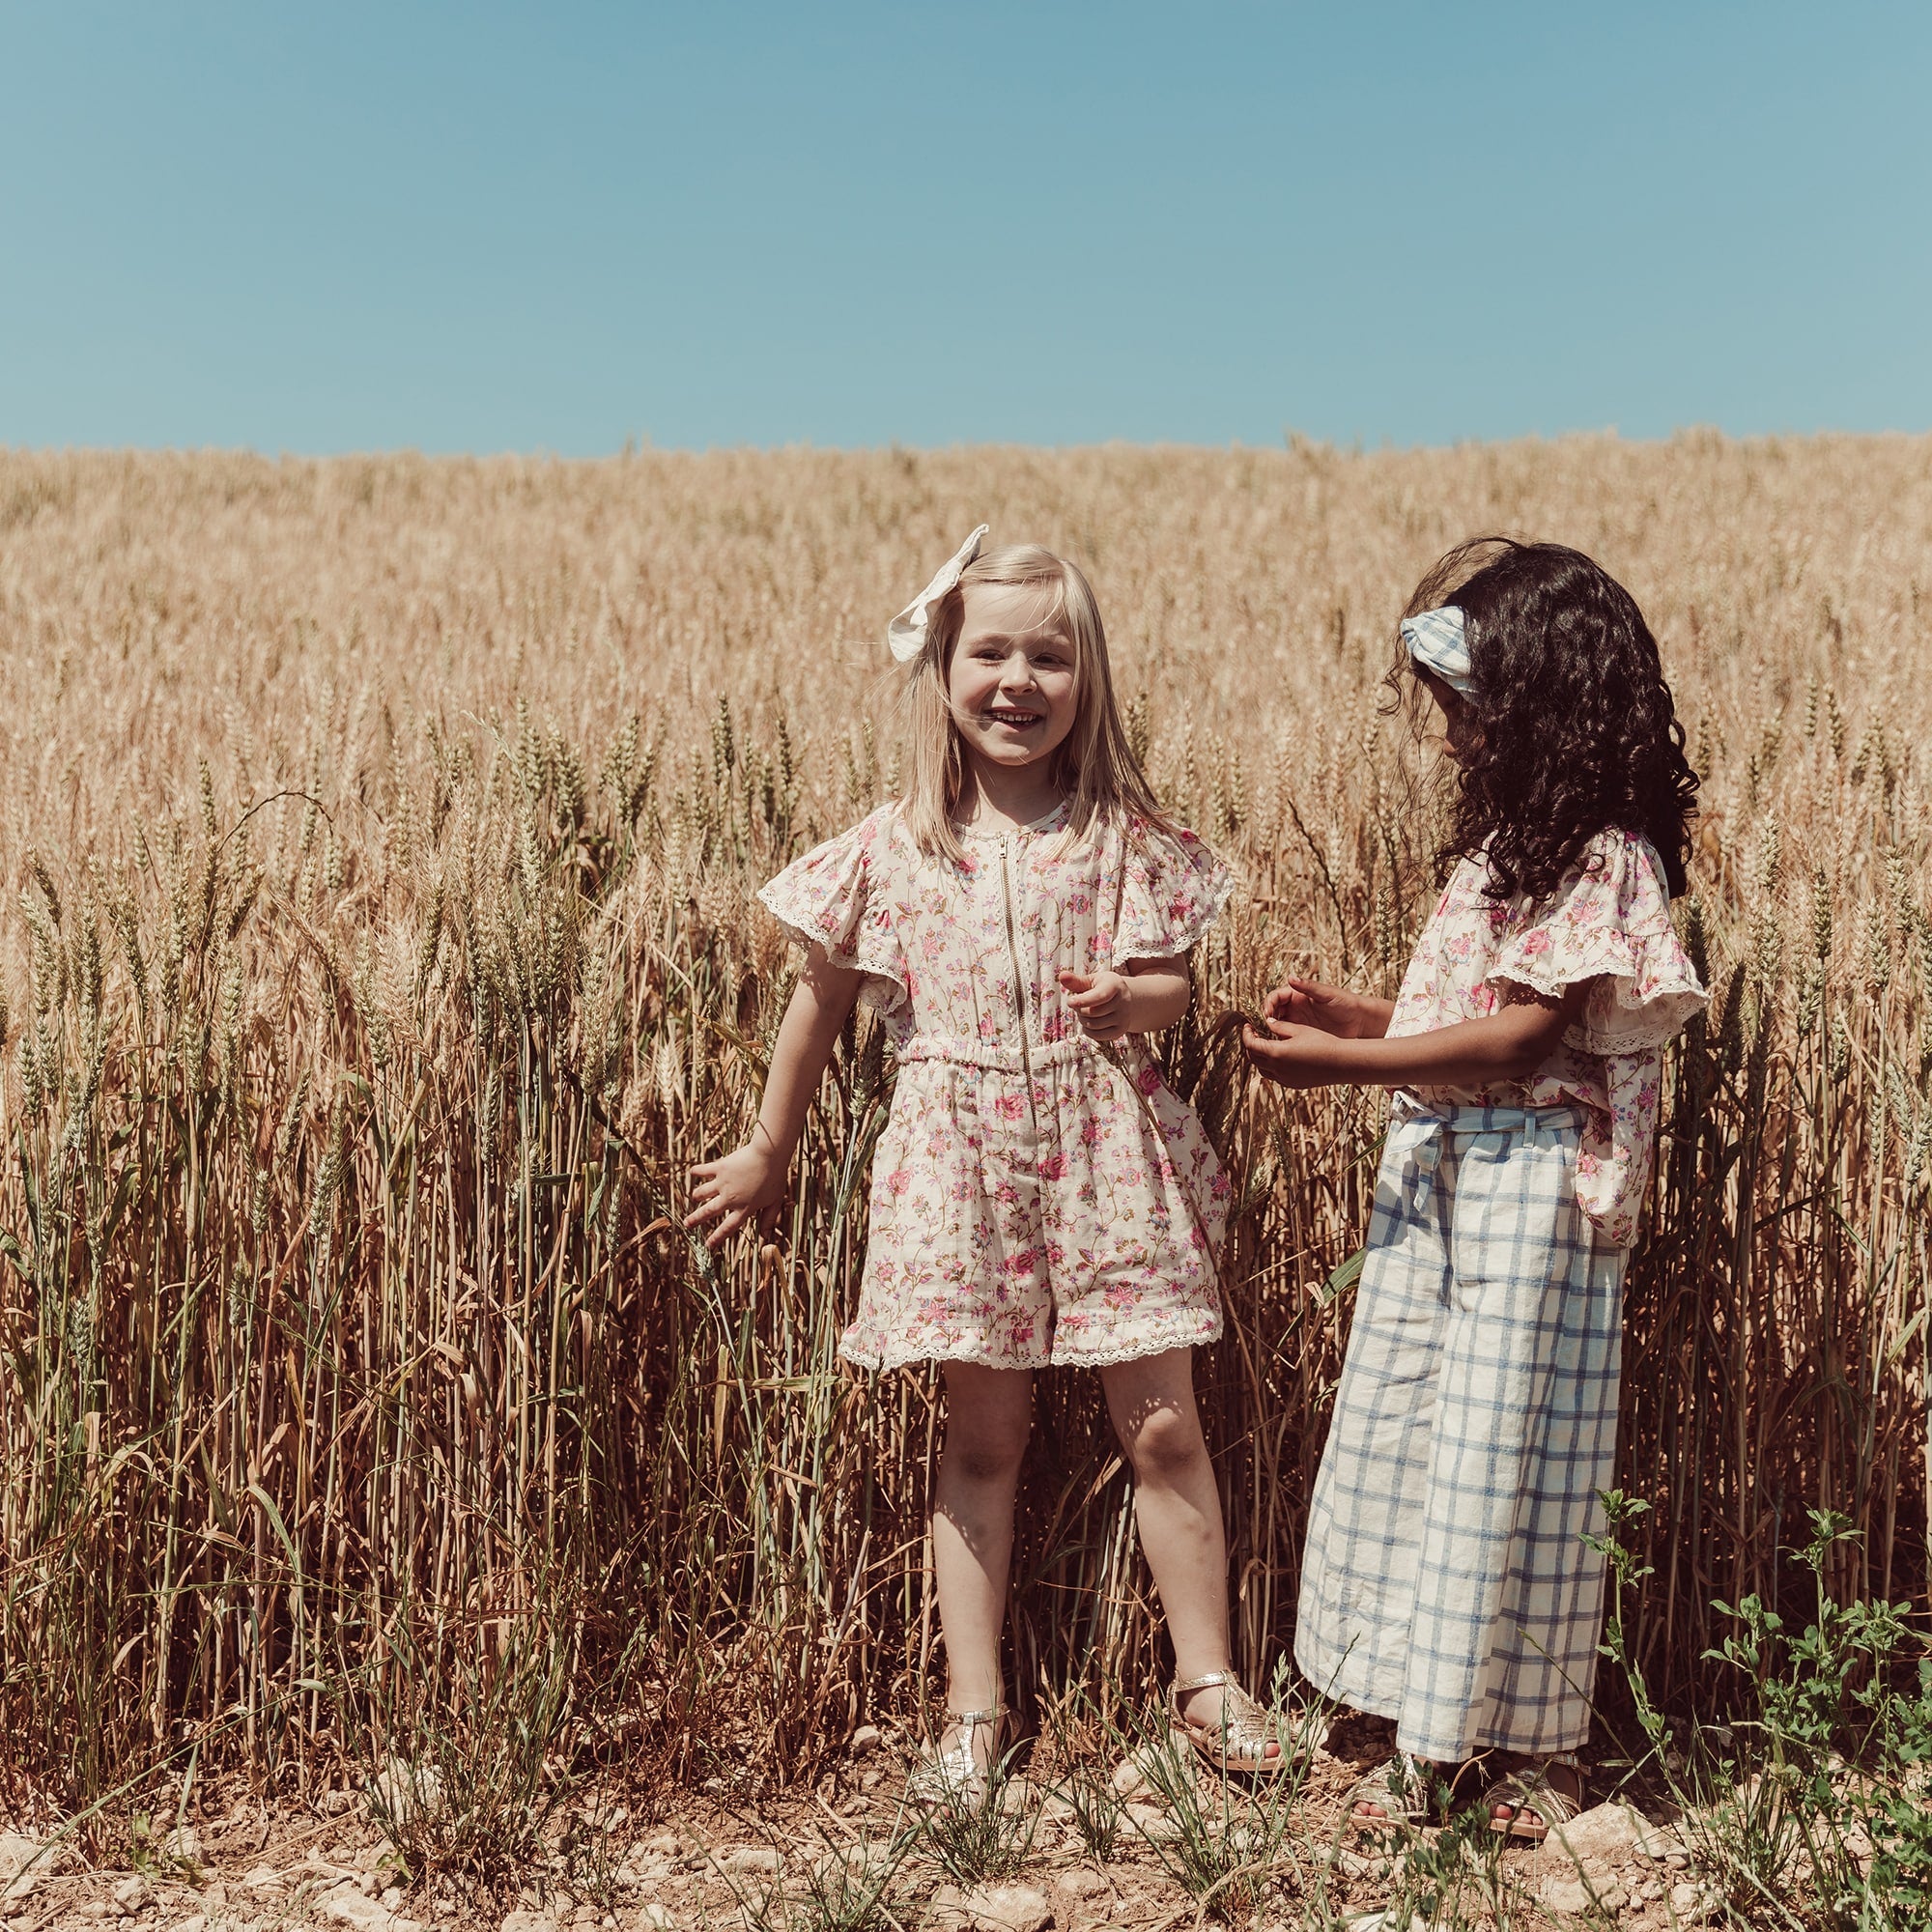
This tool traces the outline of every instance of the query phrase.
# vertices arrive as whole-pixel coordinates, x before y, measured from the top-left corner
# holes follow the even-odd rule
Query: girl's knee
[[[1016,1478],[1030,1434],[1032,1418],[1024,1416],[1016,1419],[967,1418],[955,1416],[949,1421],[945,1448],[945,1460],[954,1474],[974,1483],[1007,1482]]]
[[[1165,1406],[1153,1408],[1119,1429],[1122,1439],[1138,1479],[1172,1481],[1207,1463],[1206,1444],[1197,1413]]]

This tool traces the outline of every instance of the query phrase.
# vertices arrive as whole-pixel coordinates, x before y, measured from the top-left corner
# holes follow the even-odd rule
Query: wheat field
[[[1656,445],[1595,438],[1411,453],[1141,449],[641,454],[602,462],[0,454],[0,1721],[8,1800],[86,1804],[160,1766],[235,1764],[286,1789],[424,1725],[524,1730],[693,1778],[754,1735],[771,1776],[808,1776],[863,1717],[917,1713],[937,1681],[923,1508],[942,1417],[925,1378],[854,1376],[832,1353],[863,1260],[865,1159],[889,1103],[892,1063],[863,1021],[844,1043],[804,1144],[781,1242],[706,1259],[679,1235],[684,1168],[743,1132],[788,982],[785,944],[750,895],[771,871],[889,793],[899,770],[882,625],[975,522],[1072,554],[1095,582],[1134,731],[1164,798],[1238,866],[1244,892],[1196,966],[1197,1008],[1163,1049],[1236,1173],[1229,1335],[1198,1370],[1230,1523],[1239,1668],[1265,1684],[1290,1636],[1303,1513],[1339,1361],[1380,1122],[1372,1099],[1256,1090],[1220,1021],[1290,968],[1391,991],[1432,887],[1420,754],[1378,701],[1402,600],[1448,543],[1490,529],[1585,548],[1632,587],[1658,633],[1705,791],[1692,895],[1679,912],[1715,1001],[1671,1057],[1655,1213],[1630,1277],[1622,1488],[1648,1502],[1626,1629],[1652,1690],[1667,1704],[1722,1702],[1713,1600],[1782,1600],[1808,1509],[1842,1510],[1862,1533],[1833,1550],[1833,1590],[1926,1607],[1932,895],[1932,440],[1892,438],[1734,442],[1696,433]],[[1164,1667],[1122,1469],[1090,1381],[1044,1378],[1015,1559],[1011,1672],[1022,1696],[1105,1715],[1141,1703]]]

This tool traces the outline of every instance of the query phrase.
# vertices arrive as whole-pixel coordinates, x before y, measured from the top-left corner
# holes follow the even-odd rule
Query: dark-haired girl
[[[1245,1048],[1260,1072],[1290,1087],[1356,1083],[1393,1089],[1390,1122],[1337,1406],[1311,1506],[1294,1654],[1317,1690],[1396,1722],[1396,1757],[1356,1788],[1353,1815],[1363,1825],[1424,1821],[1479,1759],[1507,1752],[1484,1798],[1496,1831],[1538,1840],[1578,1809],[1604,1595],[1604,1560],[1582,1539],[1603,1529],[1600,1492],[1613,1482],[1624,1272],[1650,1185],[1662,1047],[1706,999],[1672,928],[1668,900],[1682,892],[1695,785],[1654,639],[1632,596],[1585,555],[1554,545],[1485,539],[1451,552],[1410,599],[1391,685],[1440,709],[1455,768],[1453,807],[1437,864],[1447,882],[1394,1002],[1297,979],[1274,991]]]

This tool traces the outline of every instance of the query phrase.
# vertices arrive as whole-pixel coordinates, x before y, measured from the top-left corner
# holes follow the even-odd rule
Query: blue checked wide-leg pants
[[[1579,1539],[1604,1528],[1599,1492],[1613,1482],[1626,1249],[1605,1243],[1574,1201],[1579,1122],[1569,1109],[1457,1108],[1395,1116],[1389,1130],[1336,1409],[1312,1501],[1294,1645],[1297,1663],[1318,1690],[1345,1704],[1397,1720],[1398,1748],[1442,1763],[1461,1762],[1485,1747],[1543,1754],[1584,1742],[1604,1607],[1605,1561]]]

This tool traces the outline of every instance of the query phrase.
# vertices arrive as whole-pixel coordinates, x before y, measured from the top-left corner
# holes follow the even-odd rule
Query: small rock
[[[1090,1867],[1081,1867],[1055,1875],[1048,1896],[1055,1925],[1062,1932],[1074,1932],[1077,1927],[1096,1928],[1104,1919],[1115,1889],[1103,1873]]]
[[[162,1850],[169,1857],[182,1863],[197,1863],[201,1861],[202,1851],[199,1835],[194,1827],[184,1823],[171,1828],[165,1834],[162,1841]]]
[[[1688,1863],[1689,1852],[1680,1834],[1670,1826],[1646,1822],[1637,1835],[1634,1848],[1643,1857],[1660,1861]]]
[[[1680,1882],[1671,1888],[1667,1903],[1673,1918],[1678,1923],[1694,1923],[1712,1916],[1722,1906],[1721,1896],[1712,1888],[1690,1882]]]
[[[1125,1804],[1122,1815],[1125,1821],[1142,1839],[1151,1844],[1171,1842],[1180,1835],[1179,1825],[1156,1804],[1133,1802]]]
[[[195,1914],[174,1923],[169,1932],[206,1932],[207,1920],[203,1915]]]
[[[115,1907],[123,1914],[131,1914],[140,1910],[149,1900],[152,1894],[152,1888],[146,1875],[136,1874],[116,1885],[112,1894]]]
[[[379,1900],[367,1896],[351,1885],[343,1885],[325,1893],[315,1901],[314,1910],[323,1922],[350,1928],[350,1932],[420,1932],[419,1921],[397,1914]]]
[[[1154,1787],[1150,1783],[1142,1764],[1131,1756],[1122,1761],[1115,1770],[1111,1777],[1112,1788],[1118,1796],[1127,1801],[1151,1799],[1155,1794]]]
[[[444,1809],[444,1795],[440,1776],[432,1767],[413,1766],[399,1758],[392,1758],[369,1788],[369,1810],[378,1821],[398,1827],[411,1821],[437,1816]]]
[[[548,1913],[517,1909],[507,1914],[501,1921],[500,1932],[555,1932],[556,1920]]]
[[[1646,1821],[1628,1805],[1613,1802],[1591,1807],[1567,1824],[1550,1828],[1537,1858],[1540,1866],[1566,1876],[1568,1867],[1579,1867],[1591,1860],[1612,1864],[1619,1862],[1636,1847],[1641,1834],[1649,1829]]]
[[[0,1895],[9,1903],[26,1899],[39,1881],[53,1869],[54,1856],[41,1857],[43,1847],[39,1841],[16,1833],[0,1833]]]
[[[883,1742],[883,1733],[880,1727],[874,1724],[867,1723],[857,1727],[851,1739],[849,1748],[854,1757],[865,1755],[879,1748]]]
[[[259,1863],[247,1872],[242,1882],[248,1889],[260,1890],[282,1890],[286,1889],[280,1872],[270,1865],[264,1863]]]
[[[1540,1889],[1541,1900],[1548,1911],[1564,1916],[1580,1915],[1594,1911],[1612,1915],[1624,1905],[1627,1894],[1622,1887],[1605,1877],[1592,1884],[1587,1877],[1573,1878],[1545,1878]]]
[[[657,1902],[649,1902],[642,1907],[638,1916],[639,1924],[652,1932],[674,1932],[674,1920],[668,1909]]]
[[[979,1886],[958,1900],[959,1923],[978,1932],[1043,1932],[1054,1923],[1054,1915],[1047,1895],[1030,1886]]]
[[[731,1873],[762,1873],[775,1874],[782,1867],[781,1854],[773,1847],[748,1845],[732,1848],[716,1861],[721,1870]]]

